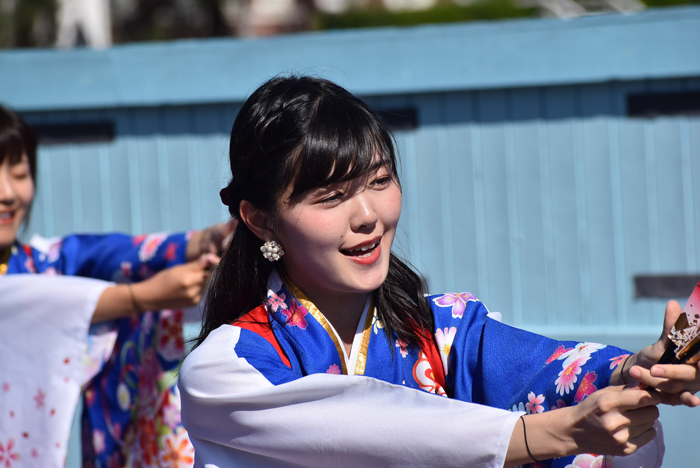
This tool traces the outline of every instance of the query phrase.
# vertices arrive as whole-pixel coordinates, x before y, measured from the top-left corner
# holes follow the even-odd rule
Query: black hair
[[[291,76],[273,78],[258,88],[243,104],[232,126],[229,151],[232,179],[228,186],[221,191],[222,200],[228,205],[231,216],[240,220],[239,205],[244,199],[258,209],[274,214],[282,197],[289,191],[289,200],[311,189],[369,174],[376,169],[378,155],[395,180],[399,183],[394,141],[386,125],[364,102],[336,84],[320,78]],[[209,284],[202,329],[195,345],[200,345],[210,332],[222,325],[233,322],[266,301],[267,281],[274,265],[260,255],[261,241],[243,222],[239,222],[232,240],[214,271]],[[392,253],[386,280],[374,293],[374,300],[387,337],[392,340],[393,335],[409,343],[417,343],[431,336],[434,320],[424,296],[425,283],[422,277]]]
[[[31,176],[36,191],[37,163],[37,138],[30,126],[22,119],[20,115],[5,107],[0,104],[0,164],[4,164],[6,157],[10,165],[18,164],[24,155],[27,157]],[[23,223],[23,228],[27,227],[31,213],[31,203],[26,211]]]
[[[5,158],[9,158],[9,164],[16,164],[20,162],[23,155],[27,156],[29,163],[32,180],[36,183],[36,169],[37,139],[33,131],[19,115],[4,106],[0,105],[0,165],[4,162]]]

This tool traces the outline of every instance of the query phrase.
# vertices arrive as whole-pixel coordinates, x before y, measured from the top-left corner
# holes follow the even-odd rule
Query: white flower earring
[[[265,242],[260,248],[263,257],[271,262],[279,260],[284,254],[284,252],[281,245],[276,242],[275,240]]]

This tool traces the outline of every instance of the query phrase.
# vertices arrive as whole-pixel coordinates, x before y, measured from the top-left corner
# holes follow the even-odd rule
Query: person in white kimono
[[[362,101],[331,82],[313,77],[277,77],[260,86],[244,103],[232,127],[230,147],[231,181],[220,196],[240,225],[211,278],[201,336],[180,370],[182,418],[195,449],[195,467],[384,467],[496,467],[521,465],[566,467],[603,466],[613,456],[644,452],[643,457],[618,459],[616,466],[660,466],[664,447],[657,430],[658,403],[700,405],[698,368],[690,365],[654,366],[668,342],[666,334],[681,310],[677,303],[668,303],[662,339],[635,354],[596,343],[559,342],[503,325],[470,293],[426,295],[423,279],[390,251],[401,210],[401,193],[393,140],[384,123]]]

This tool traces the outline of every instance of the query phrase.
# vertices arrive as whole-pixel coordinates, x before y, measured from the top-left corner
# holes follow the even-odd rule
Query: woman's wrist
[[[543,413],[524,415],[516,422],[506,458],[506,466],[512,466],[576,454],[580,452],[574,437],[574,424],[575,416],[574,407],[567,407]]]
[[[629,371],[637,362],[637,354],[630,354],[624,359],[620,365],[618,365],[612,374],[610,380],[610,385],[627,385],[634,382],[634,380],[629,373]]]

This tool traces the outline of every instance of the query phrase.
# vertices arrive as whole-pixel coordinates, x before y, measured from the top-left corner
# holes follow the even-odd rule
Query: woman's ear
[[[263,241],[273,240],[275,236],[271,224],[271,220],[268,214],[264,211],[257,208],[246,200],[242,200],[239,207],[239,212],[241,219],[256,236]]]

